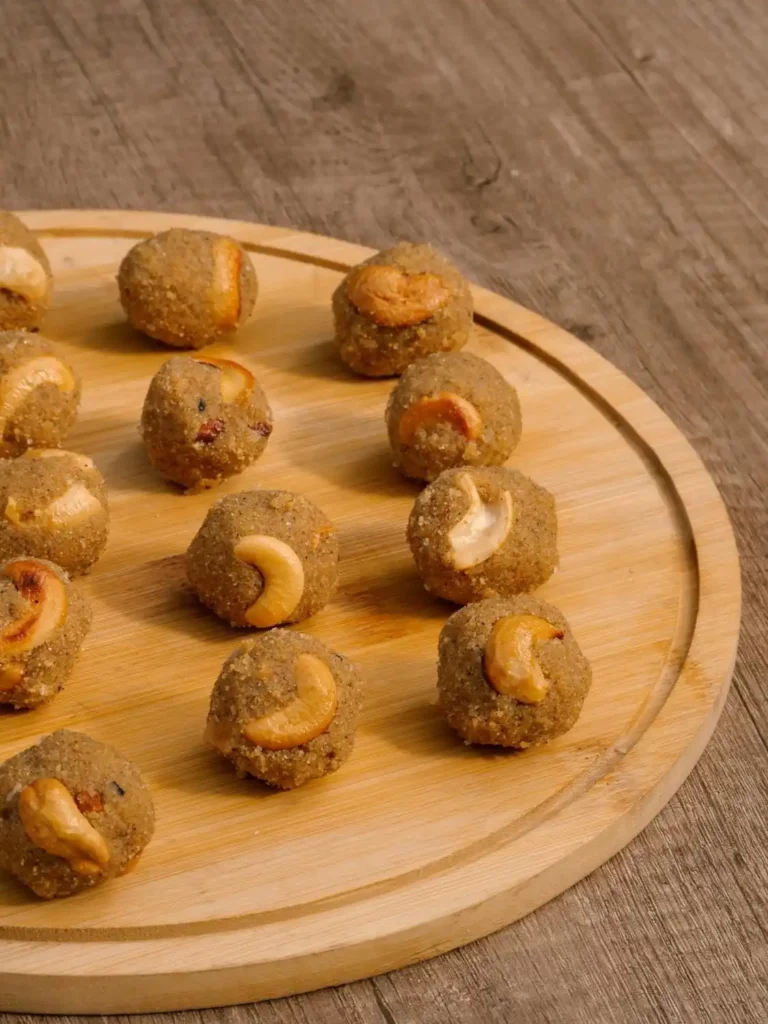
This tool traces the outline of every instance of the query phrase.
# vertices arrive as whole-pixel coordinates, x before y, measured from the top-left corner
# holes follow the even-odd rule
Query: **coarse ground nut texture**
[[[42,336],[17,330],[0,332],[0,456],[13,457],[21,454],[29,447],[53,448],[58,446],[74,426],[81,394],[80,378],[51,343]]]
[[[0,210],[0,330],[26,329],[37,326],[50,306],[53,283],[51,268],[47,256],[37,239],[17,216],[7,211]],[[42,287],[34,295],[26,294],[27,289],[13,282],[14,275],[7,272],[16,269],[32,271]]]
[[[248,627],[247,612],[264,592],[264,578],[257,568],[234,554],[238,542],[249,536],[260,535],[275,538],[289,546],[301,562],[304,578],[304,586],[296,606],[280,622],[299,622],[316,613],[331,599],[337,585],[338,541],[335,528],[322,511],[304,496],[284,491],[254,490],[224,497],[212,506],[187,552],[186,565],[188,579],[200,600],[220,617],[235,626]]]
[[[430,481],[446,469],[461,466],[490,466],[504,463],[519,442],[522,428],[520,405],[516,390],[497,369],[485,360],[467,352],[435,353],[411,365],[393,390],[386,411],[386,423],[395,465],[408,477]]]
[[[289,789],[337,771],[352,753],[358,716],[362,697],[362,681],[357,667],[345,657],[331,650],[314,637],[298,632],[276,629],[241,644],[227,659],[213,689],[206,733],[207,741],[233,763],[240,775],[249,774],[272,786]],[[331,671],[336,687],[336,710],[331,722],[323,732],[307,742],[287,749],[267,749],[249,740],[244,731],[249,722],[284,708],[297,699],[296,658],[308,654],[318,659]]]
[[[166,362],[152,379],[144,404],[141,423],[142,434],[150,459],[157,470],[170,480],[190,490],[198,490],[216,485],[224,479],[242,472],[261,455],[272,431],[273,417],[266,396],[249,370],[234,363],[222,361],[219,365],[184,356],[174,356]],[[223,386],[225,375],[232,388],[233,400],[227,400]],[[238,377],[242,385],[236,393]]]
[[[443,256],[428,245],[403,242],[378,253],[350,271],[335,290],[332,301],[336,338],[342,360],[354,371],[362,375],[374,377],[400,375],[415,361],[432,353],[454,351],[462,348],[471,337],[473,306],[469,285],[459,272]],[[402,326],[389,326],[376,323],[372,317],[355,306],[348,295],[348,283],[359,267],[388,266],[397,268],[407,275],[430,274],[437,276],[450,294],[448,300],[432,315],[419,322]]]
[[[527,593],[508,599],[491,599],[470,605],[455,613],[443,627],[439,642],[438,690],[439,704],[452,728],[468,743],[524,748],[541,744],[568,731],[577,721],[591,683],[591,668],[573,636],[565,617],[557,608]],[[538,703],[523,703],[496,690],[487,679],[484,669],[484,655],[493,627],[502,617],[519,614],[527,614],[541,617],[562,631],[563,637],[544,641],[537,646],[535,653],[549,686],[545,698]]]
[[[25,557],[0,566],[0,704],[18,708],[35,708],[49,701],[58,694],[71,674],[91,624],[92,615],[90,606],[61,568],[48,561]],[[53,605],[57,610],[55,615],[49,615],[46,605]]]
[[[98,885],[127,871],[153,836],[155,816],[151,793],[136,767],[114,749],[81,733],[60,730],[0,765],[0,865],[42,898],[65,897]],[[43,779],[58,779],[68,791],[84,818],[104,838],[110,856],[105,868],[97,874],[82,874],[71,867],[69,861],[38,846],[27,833],[19,812],[19,796],[26,786]]]
[[[16,460],[0,460],[0,561],[22,555],[30,555],[51,561],[65,569],[71,575],[80,575],[87,571],[101,555],[107,543],[109,524],[109,513],[104,480],[91,461],[84,456],[61,450],[42,451],[31,449]]]
[[[413,557],[426,589],[434,595],[459,604],[464,604],[490,597],[507,596],[532,590],[544,583],[553,573],[558,564],[555,502],[551,493],[517,470],[505,467],[447,469],[418,496],[410,516],[407,534]],[[482,503],[497,503],[506,490],[512,498],[512,525],[504,541],[486,560],[465,569],[456,569],[449,535],[470,507],[470,502],[458,483],[461,475],[470,475]]]
[[[176,347],[200,348],[230,335],[251,316],[258,292],[257,277],[249,256],[236,240],[210,232],[185,229],[171,229],[139,243],[130,250],[121,263],[118,278],[121,302],[131,324],[154,339]]]

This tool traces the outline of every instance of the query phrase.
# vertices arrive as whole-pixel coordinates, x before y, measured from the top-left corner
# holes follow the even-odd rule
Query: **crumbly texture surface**
[[[386,411],[387,430],[395,464],[408,477],[430,481],[446,469],[461,466],[490,466],[504,463],[519,442],[522,429],[520,404],[515,388],[486,360],[466,352],[434,353],[411,365],[393,390]],[[400,434],[403,415],[423,398],[435,398],[441,395],[454,395],[470,403],[479,415],[483,427],[477,437],[470,437],[448,418],[424,422],[405,444]]]
[[[212,694],[206,735],[209,741],[234,764],[239,774],[253,776],[272,786],[288,790],[337,771],[349,757],[354,747],[356,726],[362,697],[362,681],[357,667],[345,657],[331,650],[315,638],[298,632],[276,629],[240,645],[225,662]],[[325,731],[305,744],[282,750],[266,749],[251,742],[242,732],[249,721],[282,709],[296,697],[297,689],[294,667],[297,656],[310,653],[325,663],[333,675],[337,689],[337,706],[335,716]]]
[[[185,356],[175,356],[168,360],[153,378],[144,404],[141,423],[142,435],[150,458],[155,468],[170,480],[190,490],[197,490],[214,485],[243,471],[261,455],[272,432],[273,418],[266,396],[257,382],[235,402],[224,401],[221,385],[222,369]]]
[[[469,285],[456,268],[439,253],[428,245],[403,242],[364,261],[360,266],[382,265],[396,267],[408,274],[432,273],[437,275],[453,292],[448,302],[431,317],[418,324],[402,327],[381,326],[354,306],[347,294],[348,274],[335,290],[332,301],[336,339],[342,360],[357,374],[374,377],[401,375],[411,363],[432,353],[460,350],[471,336],[473,307]]]
[[[229,238],[240,254],[239,297],[235,318],[221,318],[215,292],[216,287],[214,246],[223,236],[210,232],[187,229],[171,229],[139,243],[130,250],[121,263],[118,280],[121,302],[131,324],[154,339],[181,348],[200,348],[230,335],[250,317],[257,297],[258,287],[256,274],[248,254],[238,242]]]
[[[407,536],[416,565],[426,588],[430,593],[458,604],[465,604],[491,597],[505,597],[532,590],[546,582],[558,565],[557,542],[557,523],[554,498],[551,493],[517,470],[506,467],[479,467],[446,470],[420,494],[415,503],[408,522]],[[496,501],[504,490],[510,493],[513,505],[513,523],[507,538],[490,558],[470,568],[459,570],[453,566],[449,533],[469,509],[469,500],[456,482],[460,474],[469,474],[474,481],[481,499],[488,502]]]
[[[248,627],[246,613],[264,590],[264,579],[257,569],[234,555],[234,546],[247,535],[258,534],[273,537],[289,545],[301,560],[304,571],[304,591],[296,608],[285,622],[299,622],[316,613],[331,599],[337,585],[338,541],[335,527],[320,509],[306,497],[289,492],[258,490],[227,496],[212,506],[187,552],[186,567],[188,579],[200,600],[220,617],[235,626]]]
[[[70,581],[66,573],[52,563],[40,560],[65,583],[67,598],[66,617],[50,638],[40,645],[20,654],[5,654],[0,645],[0,704],[9,705],[17,709],[37,707],[48,702],[58,694],[71,674],[92,621],[92,612],[89,604]],[[22,618],[28,604],[0,566],[0,634],[10,624]],[[15,685],[4,685],[3,678],[12,679],[19,668],[23,674]]]
[[[42,265],[48,280],[47,294],[38,302],[31,302],[25,297],[7,289],[0,288],[0,330],[11,330],[26,329],[37,326],[50,306],[53,283],[51,268],[47,256],[37,239],[21,220],[11,212],[0,210],[0,247],[20,248],[26,250]]]
[[[467,606],[454,614],[443,627],[439,642],[438,688],[439,704],[452,728],[468,743],[524,748],[544,743],[568,731],[576,723],[591,684],[591,668],[576,641],[564,616],[557,608],[526,593],[510,599],[491,599]],[[536,647],[536,656],[550,686],[543,700],[535,704],[522,703],[507,695],[499,693],[487,680],[483,666],[484,653],[493,628],[499,619],[515,614],[530,614],[544,618],[563,632],[563,637],[542,642]]]
[[[104,481],[98,469],[83,469],[75,455],[68,453],[58,457],[33,459],[26,456],[15,460],[0,460],[0,559],[4,561],[20,555],[29,555],[48,560],[63,568],[71,575],[82,575],[97,561],[106,546],[109,526],[109,513]],[[101,509],[81,521],[60,524],[54,527],[37,521],[51,503],[60,498],[74,484],[82,484],[99,502]],[[8,518],[8,499],[12,500],[22,521],[17,524]]]
[[[0,395],[4,394],[3,383],[9,373],[34,359],[52,356],[61,362],[75,380],[75,387],[69,391],[63,390],[52,382],[44,382],[31,389],[19,404],[6,409],[0,396],[0,457],[16,457],[31,447],[52,448],[61,444],[75,424],[81,393],[80,378],[51,342],[39,335],[16,330],[0,332]]]
[[[114,749],[81,733],[63,730],[52,734],[0,766],[0,866],[43,898],[68,896],[100,884],[125,872],[146,847],[154,832],[155,816],[151,793],[136,767]],[[25,831],[18,811],[18,796],[22,789],[36,780],[55,777],[68,789],[86,819],[106,840],[110,853],[109,863],[103,874],[87,876],[75,872],[63,858],[50,854],[33,843]]]

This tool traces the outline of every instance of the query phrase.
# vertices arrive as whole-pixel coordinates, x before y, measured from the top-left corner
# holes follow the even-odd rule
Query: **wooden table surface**
[[[201,1021],[387,1024],[537,1022],[764,1022],[768,1013],[768,708],[763,681],[768,652],[768,359],[768,3],[749,0],[249,0],[3,0],[0,45],[0,203],[2,207],[119,207],[205,213],[293,226],[381,247],[403,237],[433,240],[479,282],[536,309],[588,341],[648,391],[692,440],[719,485],[735,524],[743,563],[745,602],[742,640],[734,687],[714,739],[687,783],[655,822],[619,856],[557,900],[502,933],[428,963],[345,988],[257,1006],[173,1016],[179,1024]]]

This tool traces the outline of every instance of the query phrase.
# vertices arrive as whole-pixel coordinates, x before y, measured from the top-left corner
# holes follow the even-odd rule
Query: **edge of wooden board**
[[[686,633],[691,642],[671,656],[666,669],[667,682],[645,722],[643,708],[628,732],[605,755],[613,761],[591,786],[532,828],[467,863],[390,888],[343,907],[321,906],[291,921],[244,921],[242,926],[192,934],[67,941],[60,968],[41,969],[39,951],[47,944],[26,938],[0,940],[0,1008],[7,1011],[89,1013],[159,1011],[222,1005],[287,995],[360,979],[428,958],[488,934],[525,915],[591,872],[630,841],[663,807],[693,768],[713,731],[727,694],[735,660],[740,616],[740,576],[737,550],[728,516],[717,489],[694,450],[654,402],[614,366],[576,338],[531,311],[486,289],[473,288],[478,323],[534,353],[581,390],[633,444],[658,482],[689,544],[698,603]],[[28,211],[20,215],[40,235],[141,237],[174,225],[232,233],[253,251],[309,262],[340,271],[372,253],[361,246],[286,229],[206,217],[115,211]],[[696,694],[697,715],[681,710],[692,692]],[[24,967],[6,970],[11,961]]]

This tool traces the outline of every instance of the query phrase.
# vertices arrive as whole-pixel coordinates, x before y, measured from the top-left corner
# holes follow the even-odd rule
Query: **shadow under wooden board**
[[[141,767],[155,790],[158,830],[136,873],[95,891],[53,904],[35,901],[8,879],[0,879],[0,1010],[63,1013],[133,1012],[210,1006],[278,996],[360,978],[432,956],[497,929],[534,909],[601,864],[635,835],[668,800],[697,760],[718,719],[733,669],[740,614],[739,566],[729,520],[713,483],[685,439],[645,394],[587,346],[530,311],[483,289],[475,289],[477,331],[469,349],[493,362],[520,391],[525,433],[510,462],[555,492],[559,513],[561,569],[539,593],[563,609],[594,669],[594,683],[576,728],[548,746],[520,753],[470,749],[456,740],[434,708],[437,633],[453,609],[422,590],[403,537],[416,488],[391,469],[382,416],[392,382],[357,379],[345,372],[331,346],[330,295],[344,269],[368,253],[345,242],[244,223],[145,213],[65,211],[25,214],[49,253],[56,277],[56,300],[44,328],[84,375],[81,419],[68,445],[93,457],[109,484],[113,519],[108,552],[81,585],[94,605],[94,625],[75,674],[58,700],[38,713],[0,715],[0,754],[4,759],[58,726],[79,729],[118,747]],[[209,691],[225,656],[242,637],[201,608],[185,588],[182,555],[212,501],[221,494],[260,486],[308,493],[339,526],[342,554],[340,591],[330,606],[301,627],[359,662],[368,686],[356,753],[339,774],[288,794],[237,778],[201,741]],[[125,326],[114,279],[119,260],[138,238],[175,224],[236,235],[251,253],[262,286],[254,317],[231,344],[212,349],[250,363],[270,397],[277,427],[262,460],[216,492],[184,497],[153,474],[138,439],[137,423],[147,384],[169,353]]]

